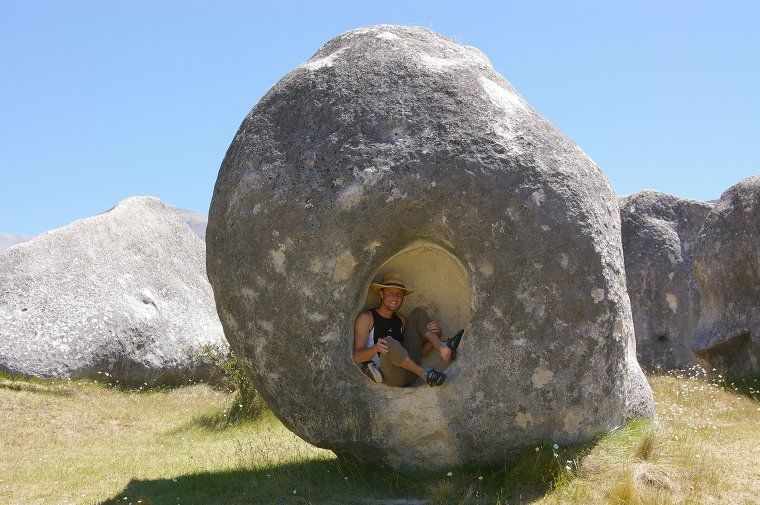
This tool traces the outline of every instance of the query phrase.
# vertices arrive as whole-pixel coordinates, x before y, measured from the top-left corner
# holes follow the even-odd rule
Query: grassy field
[[[438,473],[399,473],[339,463],[331,452],[312,447],[290,433],[267,411],[255,420],[228,422],[226,415],[235,397],[203,385],[164,390],[126,391],[91,382],[57,383],[0,378],[0,504],[65,503],[173,504],[184,503],[367,503],[372,504],[457,503],[612,503],[627,504],[708,503],[747,504],[760,502],[760,405],[757,379],[733,384],[711,383],[697,376],[650,376],[661,422],[659,427],[643,421],[631,423],[586,446],[565,448],[550,445],[529,448],[517,462],[500,469],[453,469]]]

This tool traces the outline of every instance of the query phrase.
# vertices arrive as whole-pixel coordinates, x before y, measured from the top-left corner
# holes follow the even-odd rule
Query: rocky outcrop
[[[0,232],[0,251],[2,251],[20,243],[26,242],[32,238],[31,236],[22,235],[10,233]]]
[[[636,360],[634,335],[625,283],[617,201],[608,179],[584,152],[535,111],[493,67],[483,54],[419,27],[377,26],[349,31],[333,40],[275,85],[250,112],[233,140],[218,175],[207,230],[207,265],[221,320],[231,346],[274,412],[299,436],[346,457],[393,466],[440,467],[463,464],[500,464],[529,444],[549,439],[568,444],[600,434],[634,416],[653,416],[652,394]],[[395,388],[369,381],[352,361],[354,317],[367,302],[368,285],[388,270],[401,270],[418,274],[410,283],[424,287],[405,301],[424,300],[449,335],[461,327],[468,328],[444,386]],[[453,303],[460,308],[454,316],[438,312]]]
[[[691,257],[694,243],[713,204],[680,198],[660,192],[648,190],[620,199],[621,226],[628,294],[630,298],[639,361],[645,368],[667,370],[685,368],[696,364],[696,357],[691,349],[691,342],[699,318],[700,298]]]
[[[113,379],[129,385],[178,383],[206,377],[210,370],[208,365],[196,359],[194,351],[206,344],[225,347],[222,329],[215,311],[211,289],[205,274],[204,245],[183,222],[154,197],[133,197],[125,200],[107,212],[43,234],[0,255],[0,370],[8,373],[47,378],[103,377],[97,372],[108,372]]]
[[[741,376],[760,373],[760,176],[752,176],[731,187],[724,192],[707,219],[697,241],[694,254],[695,272],[702,296],[702,310],[693,341],[693,348],[701,364],[708,370],[728,376]]]

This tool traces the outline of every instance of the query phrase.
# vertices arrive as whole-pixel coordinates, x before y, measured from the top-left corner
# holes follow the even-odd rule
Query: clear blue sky
[[[760,2],[507,2],[385,1],[381,2],[67,1],[0,0],[0,231],[33,235],[100,212],[129,195],[150,194],[175,205],[206,213],[220,162],[239,124],[258,99],[284,74],[307,59],[331,38],[351,28],[380,23],[423,25],[485,52],[495,66],[534,107],[583,148],[602,167],[620,195],[651,188],[689,198],[714,200],[730,185],[760,170]]]

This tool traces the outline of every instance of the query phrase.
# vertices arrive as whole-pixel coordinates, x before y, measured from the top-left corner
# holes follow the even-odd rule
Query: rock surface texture
[[[648,190],[620,199],[620,207],[622,236],[628,292],[630,299],[637,343],[636,347],[639,361],[644,368],[670,370],[696,365],[696,357],[691,349],[691,342],[700,314],[700,297],[691,257],[695,241],[713,204],[683,199],[660,192]]]
[[[249,113],[232,142],[217,179],[207,230],[207,265],[221,320],[230,344],[273,410],[289,428],[308,441],[344,456],[395,467],[443,467],[461,464],[499,464],[529,444],[549,438],[564,444],[595,436],[634,416],[653,416],[652,395],[637,362],[629,302],[625,289],[618,204],[609,181],[583,151],[532,109],[476,48],[462,46],[419,27],[378,26],[348,31],[329,42],[310,59],[280,80]],[[444,386],[395,388],[371,382],[352,361],[354,318],[367,301],[367,286],[392,264],[418,263],[421,275],[438,276],[437,269],[427,269],[426,254],[447,269],[461,269],[456,284],[467,305],[451,321],[468,328]],[[456,295],[437,303],[433,289],[441,280],[420,281],[431,289],[423,296],[435,307],[446,307]]]
[[[215,311],[212,291],[205,274],[204,245],[181,220],[153,197],[133,197],[125,200],[107,212],[46,233],[0,254],[0,370],[14,374],[51,378],[98,377],[98,372],[107,372],[126,385],[174,383],[207,377],[210,367],[195,358],[193,351],[206,343],[226,347],[221,326]]]
[[[697,242],[694,255],[695,270],[702,296],[702,310],[693,341],[693,348],[701,364],[709,371],[713,369],[726,376],[741,376],[760,373],[760,176],[751,176],[725,191],[706,220]]]

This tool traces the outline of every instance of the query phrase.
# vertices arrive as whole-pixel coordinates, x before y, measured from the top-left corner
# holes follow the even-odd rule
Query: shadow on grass
[[[21,381],[0,379],[0,389],[4,389],[13,391],[37,393],[58,396],[72,396],[72,391],[61,385],[49,384],[43,384],[32,382],[25,380]]]
[[[240,403],[239,395],[232,399],[230,404],[227,408],[193,416],[192,418],[165,432],[164,435],[176,435],[185,432],[199,429],[208,432],[223,432],[229,429],[234,428],[247,423],[257,423],[274,416],[264,403],[245,406]]]
[[[142,503],[157,504],[195,503],[199,504],[280,503],[360,503],[365,499],[375,496],[404,498],[410,494],[410,490],[401,488],[395,475],[386,470],[352,467],[332,459],[283,464],[259,469],[246,469],[199,473],[167,479],[145,480],[133,480],[117,495],[102,503],[111,504],[137,503],[140,499]]]
[[[69,388],[71,382],[59,380],[43,379],[0,372],[0,389],[23,392],[28,392],[52,395],[57,396],[69,396],[74,393]]]
[[[722,387],[739,394],[747,397],[756,402],[760,402],[760,374],[739,378],[728,378],[718,382]]]
[[[515,462],[500,468],[459,468],[435,472],[420,470],[395,470],[359,465],[341,458],[315,459],[271,466],[189,474],[172,478],[149,480],[132,480],[122,492],[103,503],[109,504],[140,503],[147,504],[223,504],[261,503],[284,504],[308,503],[385,504],[460,504],[527,503],[546,494],[563,474],[566,460],[578,460],[590,450],[593,445],[555,449],[550,444],[526,449]]]
[[[125,384],[112,378],[106,373],[98,372],[96,376],[89,376],[67,379],[63,378],[49,379],[0,372],[0,388],[38,392],[44,392],[67,395],[73,394],[71,390],[67,390],[68,387],[86,386],[103,388],[126,393],[158,393],[169,392],[184,387],[205,384],[217,390],[223,390],[224,388],[216,384],[203,381],[187,381],[180,383],[168,385],[160,384],[148,385],[147,383],[139,384]]]

